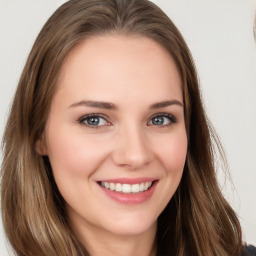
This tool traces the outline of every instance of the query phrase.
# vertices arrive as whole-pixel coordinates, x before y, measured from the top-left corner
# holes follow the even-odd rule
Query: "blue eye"
[[[96,127],[108,125],[108,123],[105,118],[102,117],[98,115],[89,115],[85,116],[79,119],[79,123],[80,123],[93,128],[98,128]]]
[[[159,114],[155,116],[149,121],[148,125],[149,123],[149,125],[160,126],[167,126],[171,125],[171,124],[176,122],[176,120],[174,116],[167,114]]]

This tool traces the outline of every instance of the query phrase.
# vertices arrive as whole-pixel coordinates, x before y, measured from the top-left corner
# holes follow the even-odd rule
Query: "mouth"
[[[100,185],[100,186],[109,190],[125,194],[134,194],[144,192],[150,189],[153,185],[155,181],[141,182],[142,183],[132,184],[108,182],[101,181],[97,183]]]
[[[102,191],[110,198],[119,203],[126,204],[139,204],[145,202],[150,199],[153,195],[159,180],[151,178],[144,178],[143,177],[134,179],[128,178],[122,178],[107,180],[102,180],[97,182]]]

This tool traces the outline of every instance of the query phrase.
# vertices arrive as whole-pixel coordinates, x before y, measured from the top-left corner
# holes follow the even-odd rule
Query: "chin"
[[[156,228],[157,226],[157,220],[153,219],[148,219],[144,216],[134,219],[130,218],[126,220],[124,216],[122,220],[114,220],[113,219],[114,223],[110,224],[109,231],[114,234],[122,236],[128,236],[139,235]]]

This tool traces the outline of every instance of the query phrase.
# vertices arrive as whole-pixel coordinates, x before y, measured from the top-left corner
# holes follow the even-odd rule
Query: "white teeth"
[[[99,184],[103,187],[104,187],[113,191],[125,193],[137,193],[142,192],[147,190],[151,187],[152,183],[153,182],[148,182],[136,184],[126,184],[116,183],[102,182]]]
[[[139,189],[140,185],[138,184],[133,184],[132,187],[132,193],[138,193],[139,191]]]
[[[122,191],[122,185],[119,183],[117,183],[115,187],[115,191],[120,192]]]
[[[114,183],[110,183],[110,190],[115,190],[115,184]]]
[[[140,188],[140,192],[143,191],[144,191],[144,183],[141,183],[140,186],[139,190]]]
[[[122,187],[122,192],[125,193],[131,193],[131,185],[129,184],[123,184]]]

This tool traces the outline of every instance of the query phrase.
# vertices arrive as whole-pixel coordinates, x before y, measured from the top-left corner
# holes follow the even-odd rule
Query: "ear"
[[[47,144],[46,146],[46,141],[44,133],[42,133],[39,139],[36,141],[35,145],[35,149],[37,153],[43,156],[44,156],[48,155]]]

